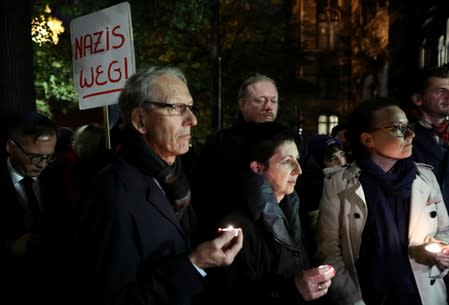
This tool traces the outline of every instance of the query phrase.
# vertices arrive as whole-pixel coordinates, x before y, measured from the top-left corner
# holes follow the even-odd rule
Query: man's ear
[[[418,93],[415,93],[411,95],[411,99],[416,106],[420,107],[422,104],[422,95]]]
[[[147,130],[144,123],[144,120],[143,115],[144,117],[143,109],[139,107],[138,108],[134,108],[131,113],[131,122],[135,130],[139,132],[141,134],[146,134]]]
[[[7,140],[5,144],[5,147],[8,154],[11,154],[12,146],[13,145],[11,141],[12,140]]]
[[[261,175],[262,173],[263,175],[264,170],[264,166],[260,163],[256,161],[252,161],[250,164],[250,167],[253,172]]]
[[[240,110],[242,110],[244,106],[245,102],[245,99],[241,98],[239,100],[239,106]]]
[[[368,148],[371,148],[372,144],[372,136],[368,133],[365,132],[360,135],[360,140],[363,145]]]

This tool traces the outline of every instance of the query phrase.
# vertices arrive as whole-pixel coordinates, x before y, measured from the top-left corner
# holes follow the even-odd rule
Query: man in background
[[[279,107],[279,98],[275,80],[263,74],[253,73],[244,79],[238,93],[239,115],[231,127],[221,129],[209,135],[199,155],[193,175],[192,195],[193,205],[197,212],[204,232],[212,232],[215,221],[232,208],[233,202],[241,195],[236,192],[239,188],[237,183],[240,172],[246,165],[243,161],[245,160],[243,142],[247,132],[247,126],[249,122],[259,123],[275,121]],[[202,236],[206,238],[211,236]]]
[[[48,262],[50,257],[51,231],[49,222],[52,218],[53,207],[51,197],[53,191],[51,183],[40,176],[55,157],[55,148],[57,140],[57,131],[55,123],[47,117],[37,112],[14,114],[7,125],[5,146],[6,150],[6,157],[0,161],[1,180],[0,185],[0,255],[0,277],[2,281],[0,297],[0,303],[28,304],[40,301],[46,301],[48,285],[46,278],[50,273]]]
[[[418,111],[418,116],[416,119],[411,117],[409,121],[415,120],[415,137],[413,141],[413,148],[412,157],[414,161],[426,163],[431,165],[440,185],[444,200],[447,208],[449,208],[449,126],[449,69],[443,66],[423,69],[417,74],[412,89],[411,99]]]

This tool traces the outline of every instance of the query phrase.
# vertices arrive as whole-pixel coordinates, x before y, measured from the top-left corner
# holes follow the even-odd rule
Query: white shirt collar
[[[24,177],[24,176],[20,174],[17,170],[15,170],[11,164],[10,159],[8,156],[7,161],[7,167],[11,177],[13,184],[19,183]],[[37,177],[31,177],[35,182],[37,179]]]

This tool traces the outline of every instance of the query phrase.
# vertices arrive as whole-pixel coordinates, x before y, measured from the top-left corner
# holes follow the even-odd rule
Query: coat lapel
[[[435,203],[435,199],[431,197],[431,190],[429,186],[422,179],[418,174],[417,177],[413,183],[412,188],[411,204],[410,208],[409,231],[409,244],[411,245],[422,244],[424,240],[422,239],[424,238],[420,232],[430,232],[434,231],[430,228],[428,228],[431,223],[429,220],[432,216],[432,212],[435,213],[434,217],[436,217],[436,213],[434,210]]]
[[[167,198],[164,192],[155,181],[151,178],[146,178],[150,180],[147,185],[147,196],[146,196],[148,203],[155,207],[166,219],[173,223],[182,234],[184,237],[184,232],[181,226],[178,218],[171,204]]]

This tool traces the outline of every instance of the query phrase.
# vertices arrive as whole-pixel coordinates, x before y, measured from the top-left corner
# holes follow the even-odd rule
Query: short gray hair
[[[248,87],[253,84],[262,81],[266,81],[271,82],[276,88],[276,84],[275,81],[271,78],[265,75],[258,73],[252,73],[248,75],[247,75],[243,81],[240,87],[238,95],[238,99],[244,99],[248,97]]]
[[[187,86],[187,80],[182,71],[174,67],[156,67],[151,67],[139,70],[128,79],[119,97],[118,102],[119,107],[122,120],[125,125],[129,125],[131,122],[131,114],[133,109],[140,107],[145,100],[152,100],[154,94],[151,90],[154,81],[160,76],[165,74],[172,75],[182,80]]]

